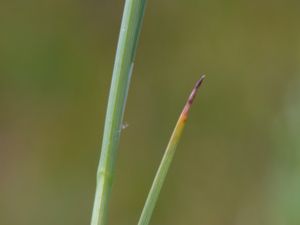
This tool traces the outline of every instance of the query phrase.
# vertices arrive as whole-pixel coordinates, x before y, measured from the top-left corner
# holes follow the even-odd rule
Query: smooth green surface
[[[201,73],[209,75],[207,82],[201,88],[180,142],[151,220],[151,225],[299,225],[299,180],[300,150],[299,135],[300,49],[300,1],[289,0],[281,1],[258,0],[248,1],[233,0],[197,1],[152,0],[148,1],[123,123],[130,125],[122,133],[110,205],[108,225],[136,225],[168,140],[191,86]],[[98,164],[112,71],[124,4],[124,0],[83,1],[79,0],[33,0],[19,1],[3,0],[0,4],[1,19],[0,54],[0,225],[89,225],[95,191],[95,174]],[[270,199],[264,199],[271,193]]]
[[[120,32],[114,67],[110,91],[106,116],[100,161],[97,173],[97,185],[92,216],[91,225],[103,225],[107,223],[108,209],[115,167],[116,156],[119,143],[125,106],[132,72],[134,64],[134,58],[145,8],[145,0],[126,0],[124,10]]]
[[[181,137],[182,132],[185,125],[185,120],[184,122],[180,117],[175,127],[170,139],[159,167],[154,179],[154,180],[149,193],[142,212],[141,216],[139,220],[138,225],[148,225],[150,221],[151,217],[157,201],[162,187],[164,182],[175,153],[178,143]]]

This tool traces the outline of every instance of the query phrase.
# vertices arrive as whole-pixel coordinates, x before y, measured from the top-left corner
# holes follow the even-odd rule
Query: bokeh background
[[[109,225],[119,225],[136,224],[153,178],[172,130],[188,94],[201,73],[206,74],[207,78],[193,107],[188,124],[177,152],[152,220],[152,224],[167,225],[197,224],[204,225],[300,225],[300,56],[299,1],[290,0],[258,1],[220,1],[176,1],[148,0],[124,121],[130,125],[122,133],[110,208]],[[100,153],[102,132],[114,58],[124,1],[118,0],[36,0],[20,1],[2,0],[0,10],[0,183],[0,225],[89,225],[95,189],[95,175]]]

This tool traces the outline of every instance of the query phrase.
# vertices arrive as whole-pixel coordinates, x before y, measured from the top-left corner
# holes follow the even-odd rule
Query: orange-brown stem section
[[[184,123],[187,120],[189,111],[194,100],[196,95],[197,91],[201,85],[204,79],[205,79],[205,75],[202,75],[198,81],[196,83],[186,103],[182,112],[179,120],[183,121]]]

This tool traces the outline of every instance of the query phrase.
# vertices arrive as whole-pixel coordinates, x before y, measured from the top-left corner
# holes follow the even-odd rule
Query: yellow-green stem
[[[187,120],[189,111],[195,97],[197,91],[203,81],[205,77],[204,74],[198,81],[192,91],[188,99],[178,120],[170,139],[159,167],[155,177],[151,188],[144,206],[138,225],[148,225],[149,223],[154,209],[161,189],[174,155],[176,148],[181,137],[181,135]]]

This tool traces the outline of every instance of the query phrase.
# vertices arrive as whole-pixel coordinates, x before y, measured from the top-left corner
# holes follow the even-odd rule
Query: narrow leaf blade
[[[150,221],[152,214],[159,196],[159,194],[164,182],[171,163],[177,146],[182,134],[182,132],[186,123],[191,106],[195,98],[198,89],[202,83],[206,75],[203,75],[196,83],[186,103],[180,116],[174,129],[168,144],[161,162],[155,177],[151,188],[144,206],[138,225],[148,225]]]

